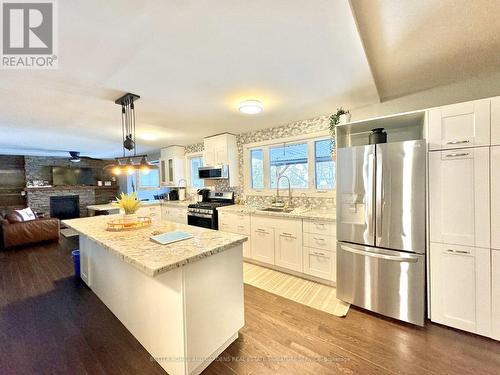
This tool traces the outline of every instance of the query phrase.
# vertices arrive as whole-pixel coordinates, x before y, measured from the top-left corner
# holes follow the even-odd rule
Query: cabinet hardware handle
[[[262,233],[269,234],[268,232],[262,229],[256,229],[256,232]]]
[[[315,240],[319,242],[325,242],[325,239],[323,238],[318,238],[314,237],[314,241]]]
[[[461,254],[470,254],[470,252],[468,251],[462,250],[458,250],[448,249],[447,252]]]
[[[450,141],[446,143],[452,145],[457,144],[463,144],[471,142],[468,140],[461,140],[459,141]]]
[[[281,236],[289,238],[295,238],[293,239],[297,238],[292,234],[284,232],[279,234],[281,235]]]
[[[453,154],[448,154],[444,156],[446,157],[458,157],[467,156],[470,154],[468,153],[451,153]]]
[[[324,228],[325,226],[325,224],[323,223],[316,223],[316,226],[319,227]]]
[[[314,256],[315,255],[322,256],[326,256],[326,254],[324,253],[319,252],[315,251],[313,251]]]

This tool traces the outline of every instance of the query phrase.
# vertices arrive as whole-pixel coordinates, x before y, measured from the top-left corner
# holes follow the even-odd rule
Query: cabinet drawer
[[[312,248],[320,249],[330,251],[334,251],[336,244],[336,237],[321,234],[305,233],[303,238],[304,242],[304,246]]]
[[[336,266],[335,268],[336,261],[335,256],[335,252],[325,251],[307,247],[304,247],[304,273],[313,276],[331,281],[335,281],[336,277]]]
[[[331,236],[336,236],[336,222],[323,221],[315,220],[304,220],[304,232],[308,233],[328,235]]]

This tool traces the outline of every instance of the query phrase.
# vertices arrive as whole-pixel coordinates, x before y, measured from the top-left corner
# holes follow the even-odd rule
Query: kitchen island
[[[243,295],[242,244],[248,239],[244,236],[164,221],[154,223],[149,227],[125,232],[111,232],[106,230],[106,222],[119,216],[111,215],[69,220],[62,222],[80,233],[81,276],[83,280],[136,338],[159,364],[171,375],[182,374],[199,374],[228,346],[238,337],[238,331],[244,326]],[[160,245],[150,240],[151,234],[179,230],[192,234],[193,238],[167,245]]]

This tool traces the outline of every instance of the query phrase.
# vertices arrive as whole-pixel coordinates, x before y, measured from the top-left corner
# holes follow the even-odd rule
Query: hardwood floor
[[[245,314],[246,324],[237,340],[203,374],[419,374],[500,374],[500,343],[429,323],[421,329],[352,309],[346,318],[339,318],[249,286],[245,286]],[[77,247],[77,241],[63,238],[60,244],[46,244],[34,247],[0,252],[0,375],[41,374],[165,374],[160,366],[150,360],[150,356],[125,328],[88,288],[74,281],[70,251]]]

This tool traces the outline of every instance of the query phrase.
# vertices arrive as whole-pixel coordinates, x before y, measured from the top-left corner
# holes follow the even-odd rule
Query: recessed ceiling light
[[[142,133],[138,135],[139,138],[145,141],[154,141],[159,139],[159,135],[156,133],[148,132],[146,133]]]
[[[256,100],[248,100],[240,103],[239,107],[239,111],[245,114],[257,114],[262,112],[264,108],[261,102]]]

